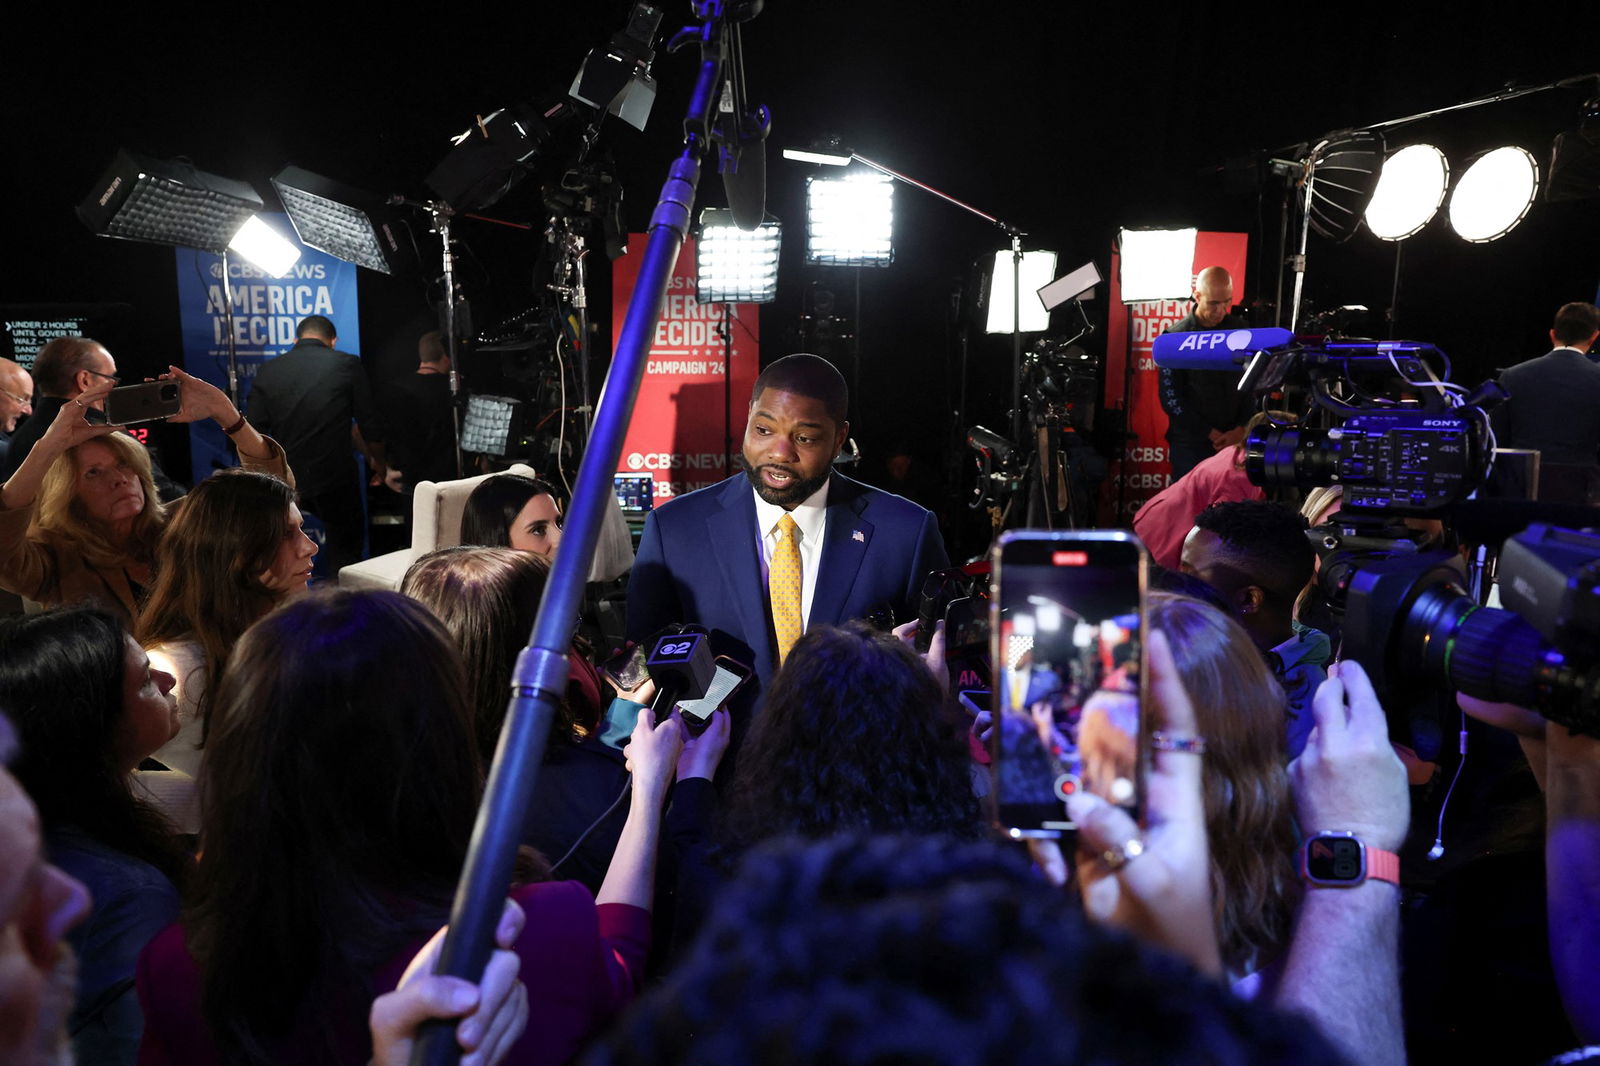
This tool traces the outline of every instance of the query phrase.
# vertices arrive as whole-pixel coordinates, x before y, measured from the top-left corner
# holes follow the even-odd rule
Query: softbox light
[[[159,161],[122,150],[76,211],[80,219],[93,233],[111,237],[191,248],[222,254],[242,225],[264,207],[262,200],[248,184],[199,171],[186,161]]]
[[[1038,290],[1048,284],[1054,276],[1057,254],[1052,251],[1025,251],[1020,266],[1022,299],[1019,306],[1014,303],[1014,285],[1012,253],[1007,249],[995,252],[988,276],[988,301],[985,332],[1007,334],[1013,332],[1014,320],[1019,323],[1021,332],[1038,332],[1048,329],[1050,313],[1036,295]]]
[[[807,177],[807,263],[823,265],[884,267],[893,262],[893,184],[890,178],[879,173],[861,172],[837,178]]]
[[[1372,131],[1358,130],[1332,134],[1314,147],[1309,160],[1311,176],[1310,225],[1322,236],[1337,243],[1346,241],[1357,232],[1376,188],[1385,153],[1385,144],[1382,135]]]
[[[239,229],[229,244],[229,248],[270,276],[280,278],[286,275],[301,256],[301,249],[258,216],[251,216]]]
[[[1398,150],[1384,162],[1375,191],[1365,213],[1365,221],[1373,235],[1383,240],[1396,241],[1406,239],[1419,231],[1433,218],[1444,199],[1449,177],[1449,167],[1444,155],[1437,147],[1427,144],[1414,144]]]
[[[775,300],[782,224],[770,215],[756,230],[748,231],[737,226],[729,209],[708,208],[702,212],[700,233],[695,248],[697,281],[696,298],[699,303],[768,303]]]
[[[656,84],[649,71],[654,57],[653,43],[662,15],[661,8],[640,1],[632,6],[626,26],[612,37],[608,45],[591,50],[577,74],[569,91],[572,98],[599,110],[609,112],[642,132],[645,127],[656,96]]]
[[[271,181],[302,243],[345,261],[390,275],[403,263],[410,248],[409,243],[402,243],[393,222],[384,217],[382,201],[376,196],[350,187],[290,164],[283,168]]]
[[[1537,193],[1539,174],[1537,162],[1524,148],[1505,146],[1486,153],[1469,166],[1458,181],[1450,199],[1449,214],[1451,225],[1458,235],[1469,242],[1484,243],[1504,236],[1524,218]]]
[[[460,446],[463,451],[506,457],[520,447],[526,434],[527,422],[524,403],[516,398],[475,394],[469,398],[461,429]]]
[[[1187,228],[1175,230],[1121,230],[1119,239],[1120,259],[1119,277],[1122,303],[1128,303],[1189,297],[1193,291],[1197,229]]]

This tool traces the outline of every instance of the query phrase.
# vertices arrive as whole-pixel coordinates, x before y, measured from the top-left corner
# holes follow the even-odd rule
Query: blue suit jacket
[[[776,670],[768,601],[762,577],[754,500],[749,480],[742,474],[668,502],[648,517],[628,588],[627,633],[630,640],[642,641],[670,621],[699,623],[711,631],[713,650],[754,667],[755,674],[739,704],[748,707]],[[933,513],[905,499],[834,473],[830,484],[824,542],[808,625],[837,624],[866,615],[885,603],[892,607],[897,623],[915,618],[926,573],[949,565]]]

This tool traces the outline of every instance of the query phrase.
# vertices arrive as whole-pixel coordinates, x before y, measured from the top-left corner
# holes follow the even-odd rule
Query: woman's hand
[[[945,623],[942,619],[937,622],[930,640],[928,650],[920,656],[938,683],[942,692],[948,695],[949,689],[949,674],[946,658],[946,630]],[[915,638],[920,628],[920,620],[915,619],[892,628],[892,634],[915,651]]]
[[[63,404],[36,446],[49,448],[51,459],[82,442],[114,432],[118,428],[101,421],[91,423],[89,411],[96,411],[114,386],[108,383],[85,391],[78,397]]]
[[[177,366],[169,365],[168,371],[160,376],[159,380],[176,380],[180,387],[180,409],[178,413],[168,417],[170,423],[188,423],[212,418],[225,428],[238,421],[239,411],[223,391],[210,383],[189,374]]]
[[[526,916],[514,901],[508,899],[496,931],[496,946],[478,986],[459,978],[433,974],[447,929],[440,929],[414,958],[394,991],[379,997],[373,1003],[369,1017],[374,1049],[373,1066],[408,1066],[420,1024],[431,1019],[462,1018],[456,1029],[456,1039],[463,1052],[461,1066],[490,1066],[503,1060],[525,1029],[529,1013],[527,990],[519,978],[520,958],[512,949],[522,930]]]
[[[680,781],[690,778],[713,779],[716,770],[729,745],[731,733],[731,717],[727,710],[718,708],[712,715],[705,729],[697,736],[688,737],[684,742],[676,764],[676,779]]]
[[[52,464],[70,449],[86,441],[114,432],[116,427],[88,421],[88,413],[102,402],[113,386],[105,383],[88,390],[75,399],[64,403],[39,440],[0,489],[0,505],[9,510],[29,506],[36,498],[46,473]]]
[[[1185,957],[1203,973],[1220,977],[1222,969],[1211,898],[1209,857],[1201,780],[1203,755],[1192,751],[1156,750],[1146,784],[1146,826],[1142,833],[1130,814],[1085,790],[1068,799],[1068,812],[1079,828],[1079,872],[1085,908],[1092,919],[1123,928],[1149,942]],[[1198,737],[1194,709],[1180,679],[1164,634],[1151,632],[1148,638],[1151,707],[1155,728],[1172,739]]]
[[[677,718],[669,717],[657,726],[653,711],[647,707],[639,715],[629,743],[624,749],[626,764],[633,778],[633,787],[636,797],[658,803],[663,800],[673,777],[683,744],[683,729]]]

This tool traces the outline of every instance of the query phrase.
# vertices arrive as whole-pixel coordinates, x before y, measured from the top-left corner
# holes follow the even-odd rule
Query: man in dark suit
[[[840,623],[888,606],[898,622],[914,618],[926,574],[949,564],[934,515],[910,501],[851,480],[831,468],[848,437],[846,381],[830,363],[815,355],[796,353],[771,364],[756,381],[742,448],[742,474],[669,502],[648,517],[628,589],[628,638],[641,642],[669,621],[699,623],[711,631],[713,649],[754,667],[755,675],[739,704],[753,707],[762,686],[772,678],[791,644],[807,626]]]
[[[1573,302],[1560,307],[1549,335],[1554,346],[1551,352],[1503,370],[1499,379],[1510,398],[1490,412],[1499,447],[1537,450],[1540,454],[1540,498],[1587,504],[1589,488],[1600,453],[1600,369],[1587,354],[1600,337],[1600,309],[1591,303]]]
[[[325,316],[311,315],[297,325],[295,346],[263,364],[254,378],[248,400],[250,421],[264,434],[275,436],[284,448],[297,481],[301,507],[317,516],[326,528],[327,542],[318,560],[318,570],[333,580],[342,566],[362,559],[365,534],[364,486],[360,482],[354,451],[365,452],[375,482],[381,482],[386,472],[383,438],[367,376],[357,355],[338,351],[335,325]]]
[[[1176,481],[1213,454],[1244,440],[1244,424],[1250,416],[1251,396],[1238,393],[1237,386],[1241,372],[1161,368],[1159,372],[1160,400],[1169,421],[1167,433],[1172,481]],[[1188,316],[1169,327],[1166,332],[1192,332],[1234,328],[1241,322],[1230,314],[1233,298],[1233,281],[1226,268],[1211,265],[1197,275],[1191,300],[1194,307]]]

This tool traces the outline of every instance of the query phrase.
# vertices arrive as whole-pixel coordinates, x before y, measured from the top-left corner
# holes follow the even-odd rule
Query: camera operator
[[[1221,593],[1233,613],[1268,660],[1288,696],[1286,740],[1289,759],[1300,755],[1312,726],[1310,710],[1312,698],[1326,676],[1324,668],[1332,652],[1327,635],[1294,621],[1294,603],[1314,573],[1315,554],[1305,534],[1305,521],[1295,512],[1265,501],[1240,501],[1214,504],[1201,512],[1183,548],[1181,570],[1205,581]]]

